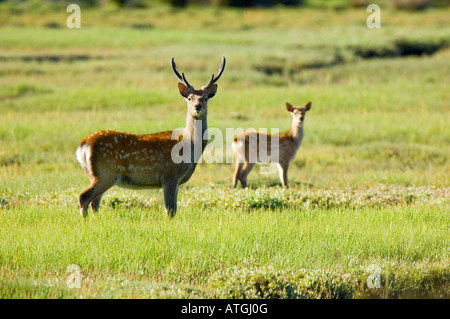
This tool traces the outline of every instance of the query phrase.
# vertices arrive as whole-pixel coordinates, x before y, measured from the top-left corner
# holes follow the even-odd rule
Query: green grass
[[[173,221],[168,221],[161,213],[159,205],[105,208],[101,217],[82,221],[70,206],[45,204],[34,204],[31,209],[9,208],[2,217],[2,227],[15,230],[14,234],[2,233],[2,261],[5,276],[9,275],[11,281],[16,281],[15,272],[20,273],[19,278],[50,279],[65,278],[67,265],[78,264],[84,272],[84,277],[111,276],[133,277],[149,286],[154,282],[165,284],[173,282],[191,286],[208,287],[204,293],[212,296],[223,294],[216,283],[209,284],[219,271],[269,266],[276,271],[288,271],[293,274],[317,270],[317,266],[334,274],[357,273],[355,280],[360,280],[366,268],[373,264],[395,273],[397,267],[407,267],[413,274],[424,261],[429,268],[442,267],[442,256],[448,256],[448,218],[445,208],[439,207],[428,208],[423,206],[353,209],[349,208],[309,209],[284,208],[271,210],[257,209],[246,211],[195,206],[187,206]],[[101,296],[104,287],[98,287],[88,282],[79,293],[89,295],[90,288]],[[367,288],[354,293],[367,294]],[[230,288],[234,291],[237,287],[230,283]],[[443,285],[447,284],[444,271]],[[228,196],[233,196],[229,190]],[[394,286],[393,291],[399,290]]]
[[[82,28],[76,31],[65,28],[66,11],[14,10],[0,3],[0,258],[0,298],[120,298],[141,297],[162,298],[362,298],[449,297],[449,178],[450,132],[448,128],[450,65],[448,9],[412,13],[383,9],[382,29],[370,30],[365,26],[366,10],[272,9],[234,10],[153,8],[146,10],[119,10],[109,7],[82,10]],[[306,117],[304,142],[289,169],[290,189],[280,189],[278,176],[260,174],[258,166],[249,174],[249,190],[230,189],[234,164],[200,163],[188,184],[180,189],[178,214],[172,221],[163,214],[162,190],[131,191],[113,188],[105,195],[99,217],[80,220],[76,197],[89,183],[75,159],[75,149],[81,138],[103,128],[139,133],[148,133],[180,127],[185,124],[185,103],[179,93],[168,60],[174,55],[178,66],[196,87],[205,83],[225,54],[228,63],[216,96],[209,103],[208,125],[224,131],[228,128],[289,128],[291,119],[284,106],[287,101],[297,106],[312,100],[312,109]],[[66,283],[70,264],[81,267],[82,289],[69,289]],[[434,54],[400,56],[396,43],[415,50],[439,47]],[[366,283],[374,268],[381,269],[381,288],[369,288]],[[362,52],[381,55],[366,59]]]

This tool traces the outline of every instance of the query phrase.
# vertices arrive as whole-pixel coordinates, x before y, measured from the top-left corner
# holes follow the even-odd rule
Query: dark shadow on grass
[[[101,60],[107,58],[103,56],[95,56],[87,54],[36,54],[34,55],[14,55],[8,56],[6,55],[0,56],[0,62],[16,61],[29,62],[36,62],[40,63],[45,62],[57,63],[64,62],[75,62],[93,60]]]

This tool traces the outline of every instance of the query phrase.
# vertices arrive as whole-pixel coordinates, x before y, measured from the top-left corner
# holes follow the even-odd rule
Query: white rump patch
[[[88,144],[82,144],[84,145],[78,147],[76,151],[76,156],[78,161],[82,167],[87,173],[91,175],[92,174],[91,155],[91,146]]]

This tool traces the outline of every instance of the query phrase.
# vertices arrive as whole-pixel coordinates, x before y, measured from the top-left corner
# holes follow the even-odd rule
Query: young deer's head
[[[212,76],[208,83],[199,90],[194,89],[194,87],[190,85],[185,76],[184,73],[180,74],[177,70],[173,57],[171,60],[172,69],[179,80],[178,86],[180,94],[184,97],[187,102],[188,110],[188,114],[195,119],[199,119],[206,118],[207,114],[207,104],[208,100],[216,94],[218,86],[219,85],[215,84],[222,74],[224,70],[225,64],[225,57],[222,57],[222,62],[221,62],[217,76],[212,75]]]
[[[308,102],[305,106],[301,107],[298,107],[298,106],[294,108],[291,104],[287,102],[286,105],[287,110],[291,113],[294,119],[294,121],[298,126],[302,126],[306,112],[310,110],[311,108],[311,102]]]

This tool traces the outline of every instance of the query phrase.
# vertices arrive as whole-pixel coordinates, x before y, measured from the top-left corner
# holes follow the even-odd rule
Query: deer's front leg
[[[178,182],[170,182],[168,183],[164,183],[163,185],[164,197],[164,202],[166,213],[171,218],[175,216],[177,207],[177,199],[178,189],[179,187]]]
[[[282,186],[285,187],[287,187],[287,183],[288,179],[287,177],[288,167],[289,163],[279,163],[278,166],[279,170],[279,174]]]

